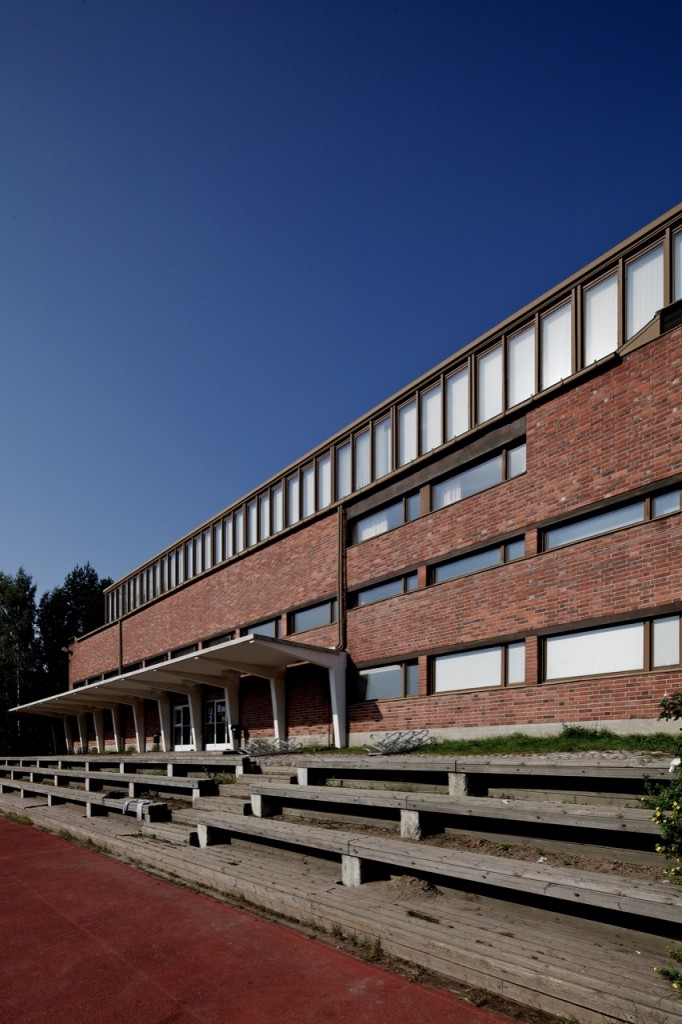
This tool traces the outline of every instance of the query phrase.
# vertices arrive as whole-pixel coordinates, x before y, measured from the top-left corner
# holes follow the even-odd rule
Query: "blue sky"
[[[0,344],[2,348],[0,570],[13,573],[22,564],[43,591],[60,584],[74,565],[90,561],[101,575],[121,576],[537,296],[682,200],[682,84],[678,61],[682,10],[678,3],[555,1],[355,0],[0,0]]]

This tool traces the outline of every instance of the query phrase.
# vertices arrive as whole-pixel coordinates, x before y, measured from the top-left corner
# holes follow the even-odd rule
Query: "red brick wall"
[[[537,630],[561,632],[574,623],[618,614],[635,620],[664,605],[682,606],[682,516],[674,515],[537,555],[537,523],[682,472],[682,330],[676,330],[565,390],[546,397],[526,412],[528,469],[524,475],[346,551],[346,572],[349,591],[418,565],[421,590],[347,613],[347,648],[356,665],[420,656],[420,698],[353,706],[350,711],[351,729],[496,725],[655,716],[664,689],[682,686],[681,672],[661,672],[540,685]],[[328,597],[337,586],[337,516],[333,513],[275,541],[127,618],[123,623],[123,662],[128,663]],[[526,636],[526,686],[426,697],[426,653],[455,646],[497,640],[509,636]],[[426,589],[424,564],[507,534],[525,535],[525,559]],[[327,729],[331,711],[325,673],[289,672],[288,716],[292,733],[317,734]],[[118,666],[118,633],[114,625],[77,644],[71,663],[71,679],[81,679]],[[242,722],[254,736],[272,733],[272,713],[268,683],[248,679],[242,687]],[[338,643],[338,626],[330,625],[291,638],[330,647]]]

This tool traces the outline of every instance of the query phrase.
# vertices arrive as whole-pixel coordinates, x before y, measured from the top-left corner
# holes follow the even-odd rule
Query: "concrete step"
[[[140,830],[141,834],[147,835],[163,842],[184,845],[189,845],[189,837],[191,829],[188,825],[178,822],[172,822],[144,823]]]

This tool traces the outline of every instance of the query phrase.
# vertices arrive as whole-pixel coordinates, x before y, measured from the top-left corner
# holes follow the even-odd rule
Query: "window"
[[[272,499],[273,531],[276,533],[281,532],[284,527],[283,486],[281,483],[275,486],[272,491]]]
[[[349,442],[337,448],[336,457],[336,494],[337,500],[346,496],[352,491],[351,476],[351,447]]]
[[[507,645],[500,645],[434,657],[432,663],[434,693],[522,683],[525,678],[525,642],[522,641]]]
[[[399,465],[404,465],[417,458],[417,422],[416,399],[398,409],[398,438],[399,448],[398,453]]]
[[[446,379],[447,435],[448,440],[465,433],[469,428],[469,373],[466,366]]]
[[[356,701],[366,701],[405,697],[418,694],[418,666],[416,661],[412,661],[359,671],[356,686]]]
[[[270,497],[267,493],[260,496],[260,539],[267,539],[270,535]]]
[[[311,516],[315,511],[315,468],[313,464],[303,469],[302,476],[303,518]]]
[[[566,303],[557,309],[541,318],[541,330],[542,346],[541,350],[542,364],[542,388],[544,389],[570,376],[572,372],[571,345],[571,303]]]
[[[243,508],[237,511],[235,517],[236,543],[236,549],[237,553],[241,553],[245,547],[245,521],[244,512]]]
[[[231,558],[234,552],[233,537],[233,517],[230,515],[224,519],[225,537],[225,558]]]
[[[657,496],[653,499],[652,514],[655,517],[660,517],[671,513],[680,511],[680,490],[675,490]]]
[[[276,618],[251,625],[247,629],[247,634],[256,634],[267,637],[274,638],[278,638],[280,634],[280,618]]]
[[[652,619],[649,631],[644,622],[622,624],[550,637],[545,641],[545,678],[549,680],[661,668],[680,665],[680,627],[682,618],[679,614]]]
[[[213,546],[215,564],[220,563],[223,559],[223,521],[214,525],[213,531],[214,535]]]
[[[503,408],[503,369],[502,346],[499,345],[478,358],[477,398],[478,422],[482,423],[501,413]]]
[[[618,338],[618,276],[614,273],[584,292],[584,319],[585,341],[584,364],[589,365],[616,350]]]
[[[535,328],[531,326],[508,340],[508,406],[512,407],[529,398],[535,393]]]
[[[370,452],[370,433],[368,428],[355,436],[354,443],[354,458],[355,488],[359,489],[367,485],[371,482]]]
[[[298,474],[289,478],[287,482],[287,524],[291,526],[300,521],[300,484]]]
[[[317,468],[318,470],[318,501],[317,505],[318,509],[323,509],[329,506],[332,500],[331,477],[331,457],[328,453],[327,455],[318,460]]]
[[[392,462],[392,433],[390,416],[387,416],[375,423],[373,432],[374,442],[374,477],[378,479],[390,473],[393,467]]]
[[[658,245],[627,265],[626,272],[626,338],[629,339],[645,326],[663,305],[663,245]]]
[[[417,573],[411,573],[407,575],[391,580],[357,591],[354,596],[354,602],[358,607],[372,604],[390,597],[398,596],[417,589]]]
[[[548,680],[644,669],[644,624],[639,622],[547,638],[545,645],[545,676]]]
[[[358,543],[379,535],[396,528],[418,517],[420,512],[419,501],[419,493],[408,496],[376,512],[371,513],[358,519],[353,525],[353,542]]]
[[[256,544],[258,540],[258,510],[256,501],[252,501],[247,506],[247,545],[251,546]]]
[[[290,614],[291,633],[298,633],[317,628],[335,622],[337,617],[337,601],[333,599],[301,610]]]
[[[546,530],[544,541],[545,550],[599,535],[630,525],[643,522],[645,518],[645,501],[637,501],[621,507],[581,518],[565,525]]]
[[[654,668],[680,664],[680,616],[667,616],[653,620],[652,627],[652,664]]]
[[[434,511],[448,506],[502,482],[505,478],[503,456],[500,454],[433,485],[431,491],[431,507]],[[518,475],[525,471],[525,460],[526,448],[525,443],[507,451],[507,478]]]
[[[440,383],[423,392],[420,396],[421,428],[420,450],[421,454],[429,452],[442,444],[442,390]]]
[[[506,561],[510,561],[523,557],[524,553],[524,541],[522,537],[514,541],[474,552],[470,554],[461,556],[433,566],[430,572],[430,582],[434,584],[443,582],[476,572],[486,568],[501,565]]]

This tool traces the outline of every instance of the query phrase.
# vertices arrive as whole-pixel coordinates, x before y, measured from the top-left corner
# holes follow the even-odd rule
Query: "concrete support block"
[[[251,794],[251,805],[253,815],[259,817],[270,817],[282,813],[282,801],[264,794]]]
[[[366,875],[365,865],[361,858],[353,855],[342,854],[342,885],[349,887],[358,887],[362,885]]]
[[[305,786],[311,784],[309,781],[309,769],[306,767],[298,767],[296,771],[297,771],[297,781],[298,785]]]
[[[101,781],[90,776],[86,776],[85,781],[85,788],[86,792],[97,792],[101,791],[103,785]]]
[[[231,844],[231,834],[225,829],[217,829],[202,823],[197,823],[197,833],[199,846],[204,848],[210,845],[227,844]]]
[[[401,809],[400,814],[400,834],[402,838],[409,839],[420,840],[422,836],[421,817],[420,812],[413,810]]]
[[[469,792],[468,787],[468,777],[465,773],[455,772],[448,772],[448,789],[449,795],[463,797],[467,796]]]
[[[88,800],[86,814],[87,818],[98,816],[107,816],[107,810],[105,806],[89,801]]]

